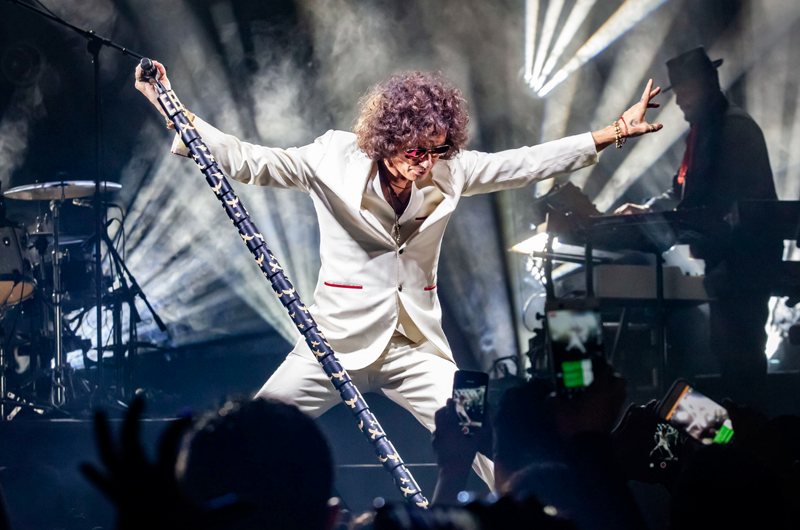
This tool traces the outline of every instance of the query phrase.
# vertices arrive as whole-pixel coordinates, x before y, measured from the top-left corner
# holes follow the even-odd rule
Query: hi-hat
[[[28,200],[53,200],[70,199],[88,197],[94,194],[95,188],[95,181],[60,181],[58,182],[49,182],[20,186],[7,190],[3,195],[11,199]],[[122,187],[120,183],[102,181],[100,184],[101,193],[112,192],[119,191]]]

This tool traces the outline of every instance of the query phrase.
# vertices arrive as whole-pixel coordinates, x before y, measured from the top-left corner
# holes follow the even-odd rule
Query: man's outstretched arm
[[[513,149],[497,153],[481,153],[474,151],[464,151],[460,158],[466,173],[466,178],[463,195],[472,195],[522,187],[530,183],[564,175],[595,163],[599,152],[615,142],[617,134],[616,129],[612,124],[603,129],[534,146]],[[649,124],[645,117],[647,108],[656,108],[660,105],[651,101],[660,91],[660,87],[652,89],[653,81],[649,80],[640,100],[623,114],[617,125],[623,138],[632,138],[660,130],[663,126],[659,124]]]
[[[333,133],[331,132],[319,138],[313,143],[304,147],[283,149],[266,147],[244,142],[231,135],[223,133],[200,118],[191,115],[194,124],[215,157],[218,165],[226,175],[238,181],[256,185],[298,189],[308,191],[312,179],[324,155]],[[163,111],[158,102],[158,94],[153,80],[141,80],[141,66],[136,66],[136,86],[163,115]],[[156,61],[152,61],[158,71],[158,78],[167,89],[172,88],[164,66]],[[176,135],[172,149],[173,153],[188,156],[188,150]]]

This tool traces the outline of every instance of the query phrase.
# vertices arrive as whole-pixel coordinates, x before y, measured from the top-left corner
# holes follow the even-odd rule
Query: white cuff
[[[189,158],[189,150],[187,146],[183,143],[178,132],[176,134],[171,147],[171,153],[174,154],[185,157]]]

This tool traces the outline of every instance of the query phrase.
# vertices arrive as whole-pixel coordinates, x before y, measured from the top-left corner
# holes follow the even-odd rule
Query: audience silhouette
[[[621,415],[626,383],[609,366],[600,368],[588,390],[569,398],[557,395],[551,381],[535,379],[507,391],[477,436],[462,434],[453,400],[437,412],[432,442],[439,469],[439,481],[429,510],[403,504],[391,504],[356,517],[342,517],[336,499],[331,499],[334,475],[329,445],[313,420],[288,403],[269,400],[228,400],[221,407],[197,420],[182,418],[171,423],[162,434],[155,459],[148,458],[139,437],[145,403],[141,397],[132,400],[117,441],[104,412],[97,412],[95,420],[98,451],[103,466],[83,465],[85,476],[115,504],[118,528],[237,530],[241,529],[384,530],[646,529],[651,518],[631,493],[631,481],[659,484],[670,493],[669,528],[687,530],[715,527],[758,528],[786,528],[800,516],[800,418],[788,415],[771,419],[754,409],[725,400],[736,435],[730,444],[705,446],[687,437],[667,454],[671,466],[661,469],[648,465],[665,429],[656,416],[657,402],[630,407]],[[58,475],[42,466],[30,470],[0,468],[0,483],[8,494],[0,493],[0,530],[82,529],[79,521],[69,520]],[[457,501],[478,450],[495,455],[497,491],[488,498],[463,505]],[[38,495],[47,497],[36,511],[22,509],[17,499]]]

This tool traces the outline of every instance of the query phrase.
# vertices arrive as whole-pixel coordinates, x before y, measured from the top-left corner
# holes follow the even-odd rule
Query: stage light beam
[[[546,58],[564,4],[564,0],[550,0],[545,14],[545,18],[543,23],[541,39],[538,45],[532,75],[534,82],[534,91],[538,89],[544,81],[539,77]]]
[[[534,56],[536,49],[536,42],[538,23],[539,0],[526,0],[525,18],[526,20],[525,32],[526,36],[525,47],[525,55],[524,76],[525,82],[532,86],[533,80],[533,70]]]
[[[553,48],[550,53],[537,81],[538,86],[533,89],[540,89],[548,75],[552,72],[567,46],[573,39],[581,26],[588,16],[597,0],[577,0],[570,13],[567,20],[564,25]]]
[[[652,12],[669,0],[626,0],[618,9],[553,77],[536,92],[541,97],[545,96],[577,70],[605,49],[616,40]]]

